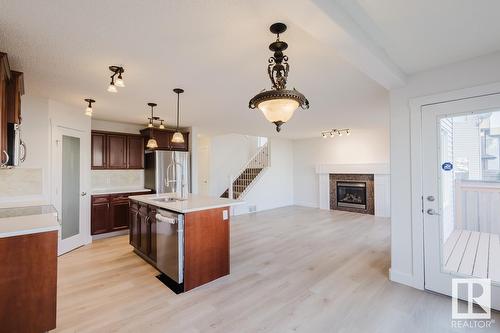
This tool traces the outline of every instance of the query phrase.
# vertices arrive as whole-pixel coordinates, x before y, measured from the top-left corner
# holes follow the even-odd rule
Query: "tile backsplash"
[[[144,170],[92,170],[91,179],[92,189],[95,190],[104,189],[127,188],[144,188]]]
[[[10,198],[20,196],[31,196],[42,195],[43,191],[43,172],[41,168],[14,168],[10,169],[0,169],[0,198]]]

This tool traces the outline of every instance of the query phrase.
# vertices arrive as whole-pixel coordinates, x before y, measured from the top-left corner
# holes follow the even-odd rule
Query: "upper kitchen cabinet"
[[[7,119],[8,123],[20,124],[22,119],[21,114],[21,96],[24,95],[24,77],[22,72],[11,71],[11,79],[8,81],[6,89],[7,94],[6,99]]]
[[[92,132],[91,137],[91,165],[92,169],[105,169],[107,165],[106,160],[106,134],[97,132]]]
[[[141,136],[127,136],[127,168],[132,169],[144,169],[144,138]]]
[[[144,169],[144,138],[139,135],[112,132],[92,131],[92,142],[91,144],[92,150],[91,154],[92,158],[91,165],[92,169]]]
[[[145,137],[145,142],[153,137],[157,142],[158,146],[157,150],[168,150],[185,151],[189,151],[189,132],[182,132],[184,139],[184,143],[175,143],[171,142],[172,137],[175,131],[168,129],[148,128],[141,130],[141,134]]]
[[[7,54],[0,52],[0,165],[8,162],[8,157],[7,150],[7,125],[8,121],[7,108],[7,84],[11,77],[11,73],[7,57]]]
[[[127,168],[127,135],[111,134],[107,134],[107,159],[108,169],[123,169]]]

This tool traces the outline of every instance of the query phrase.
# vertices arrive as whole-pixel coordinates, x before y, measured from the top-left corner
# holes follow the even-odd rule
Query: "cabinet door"
[[[0,52],[0,164],[8,161],[6,156],[7,150],[7,117],[6,100],[6,96],[7,72],[6,72],[8,64],[7,59],[7,54]]]
[[[139,222],[140,226],[139,249],[144,255],[148,255],[148,250],[149,244],[148,239],[149,233],[148,222],[149,218],[147,210],[147,206],[140,206],[139,211]]]
[[[148,257],[154,261],[155,263],[157,258],[156,253],[157,249],[156,236],[156,208],[152,207],[151,208],[149,212],[148,228],[149,226],[148,233],[148,239],[149,243],[148,250]]]
[[[139,136],[127,136],[127,168],[132,169],[144,169],[144,139]]]
[[[106,136],[104,133],[100,133],[92,132],[91,137],[91,169],[102,169],[106,168]]]
[[[171,142],[172,137],[174,132],[172,132],[170,136],[170,147],[172,150],[183,151],[188,151],[189,149],[189,132],[182,132],[184,138],[184,142],[182,143],[177,143]]]
[[[108,169],[122,169],[127,168],[127,135],[123,135],[107,134],[107,165]]]
[[[165,130],[153,130],[154,136],[158,144],[158,149],[160,149],[169,150],[170,148],[170,132],[169,132]]]
[[[23,72],[11,71],[11,77],[10,81],[8,81],[6,90],[7,92],[6,100],[7,114],[7,121],[10,123],[21,124],[21,97],[24,93],[24,89]]]
[[[94,235],[103,233],[108,232],[109,220],[109,209],[110,207],[109,202],[98,202],[96,203],[92,203],[91,220],[91,234]]]
[[[110,230],[108,231],[114,231],[126,229],[129,227],[128,214],[128,201],[122,201],[112,201],[110,205],[110,226],[109,224]]]
[[[129,210],[129,242],[134,248],[138,249],[139,247],[140,227],[139,218],[139,214],[138,210],[131,208]]]

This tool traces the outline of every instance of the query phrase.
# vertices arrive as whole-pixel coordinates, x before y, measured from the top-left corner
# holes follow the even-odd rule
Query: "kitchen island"
[[[185,199],[176,198],[174,194],[153,194],[145,195],[129,196],[129,203],[130,243],[134,248],[134,252],[156,268],[162,273],[158,278],[176,293],[187,291],[229,274],[230,268],[229,248],[230,242],[230,206],[241,204],[243,201],[197,195],[190,195]]]

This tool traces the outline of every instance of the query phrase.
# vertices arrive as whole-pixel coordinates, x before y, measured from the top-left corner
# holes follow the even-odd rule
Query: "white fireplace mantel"
[[[321,209],[330,209],[330,184],[329,174],[336,174],[340,173],[349,174],[374,174],[374,180],[375,216],[390,217],[390,169],[389,164],[320,164],[316,166],[316,174],[318,174],[319,182],[319,204]]]

